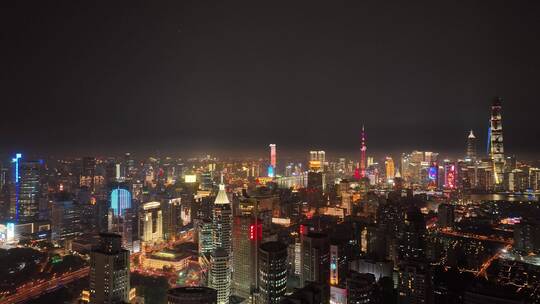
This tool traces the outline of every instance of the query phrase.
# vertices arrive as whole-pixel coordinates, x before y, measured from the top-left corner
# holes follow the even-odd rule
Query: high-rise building
[[[450,189],[456,189],[457,187],[457,179],[458,181],[457,172],[457,167],[455,163],[453,162],[445,161],[444,166],[444,179],[445,177],[444,184],[445,188]]]
[[[57,195],[50,206],[51,235],[53,240],[65,240],[76,236],[82,233],[81,221],[82,211],[80,207],[75,204],[71,196],[64,192]]]
[[[31,222],[37,220],[39,217],[39,208],[41,197],[41,175],[42,161],[27,161],[23,159],[21,154],[16,154],[16,157],[12,159],[14,180],[13,185],[13,190],[10,209],[11,216],[19,222]]]
[[[405,260],[412,259],[420,259],[425,257],[425,246],[426,224],[423,216],[418,207],[410,206],[405,214],[405,218],[399,231],[400,236],[399,249],[400,258]]]
[[[268,169],[268,177],[274,177],[276,172],[276,164],[277,166],[276,157],[277,157],[276,152],[276,144],[271,144],[269,145],[270,149],[270,163]]]
[[[214,203],[212,219],[212,228],[213,250],[210,261],[210,287],[216,289],[218,294],[218,304],[228,304],[231,291],[231,273],[232,241],[232,207],[226,192],[222,175],[222,180],[219,186],[219,190]]]
[[[160,202],[154,201],[156,202],[149,202],[142,205],[142,211],[140,217],[140,222],[141,241],[147,243],[158,243],[163,241],[163,216]]]
[[[454,205],[443,203],[445,204],[440,204],[438,208],[438,226],[441,228],[449,228],[453,227],[455,218],[454,215]]]
[[[124,183],[114,182],[111,187],[110,198],[110,207],[113,211],[114,216],[123,216],[127,210],[131,208],[132,202],[132,196],[129,190],[129,185]]]
[[[171,289],[167,292],[167,304],[217,304],[217,291],[214,289],[206,287],[179,287]]]
[[[231,275],[230,254],[226,250],[222,248],[218,248],[212,252],[210,262],[210,271],[209,286],[217,291],[217,304],[228,304],[231,291]]]
[[[234,270],[232,279],[233,281],[233,294],[243,298],[249,298],[252,292],[255,288],[257,277],[257,250],[262,238],[262,223],[256,220],[254,216],[250,214],[243,214],[234,217],[233,232],[233,246],[234,250],[233,261],[233,266]]]
[[[263,304],[278,304],[285,294],[287,282],[287,246],[280,242],[264,242],[259,248],[258,266],[259,278],[259,299],[258,303]]]
[[[330,248],[328,235],[322,233],[311,232],[301,236],[302,240],[302,251],[301,260],[302,268],[300,285],[305,287],[306,281],[316,282],[322,284],[329,284],[330,258]]]
[[[359,273],[355,271],[351,271],[346,281],[347,295],[348,299],[347,303],[353,304],[376,303],[377,297],[375,292],[376,290],[376,284],[375,275],[368,273]]]
[[[496,187],[500,187],[503,182],[503,171],[505,159],[504,156],[503,135],[502,120],[502,115],[501,111],[502,107],[502,98],[496,97],[493,101],[491,108],[491,116],[489,132],[490,153],[490,157],[493,163],[494,179],[494,183]]]
[[[94,157],[83,157],[82,160],[82,166],[80,180],[80,186],[84,186],[88,187],[91,191],[94,191],[96,172],[96,158]]]
[[[229,256],[232,251],[232,211],[231,204],[228,197],[225,188],[223,181],[219,186],[219,190],[214,202],[213,215],[213,245],[214,249],[223,248]]]
[[[104,304],[125,303],[129,301],[130,281],[130,270],[129,251],[122,248],[122,237],[118,234],[104,233],[100,235],[100,243],[97,249],[92,251],[90,257],[90,303],[95,304]]]
[[[473,130],[470,130],[470,132],[467,138],[467,143],[466,156],[465,160],[468,162],[474,162],[476,159],[476,138],[474,134],[473,135]]]
[[[395,175],[395,167],[393,159],[391,157],[387,156],[385,160],[385,167],[386,177],[387,181],[394,179]]]
[[[404,262],[399,266],[398,277],[398,295],[399,303],[422,304],[429,303],[429,300],[431,292],[431,274],[429,270],[429,265],[426,263],[414,261],[407,261],[409,262]]]
[[[133,242],[138,238],[133,236],[134,221],[136,221],[136,217],[131,207],[132,205],[132,196],[128,184],[116,182],[111,183],[110,202],[110,208],[108,216],[108,232],[120,234],[122,237],[122,241],[123,247],[131,252],[134,252]]]
[[[209,255],[213,250],[213,238],[212,234],[213,228],[212,230],[213,225],[212,221],[208,219],[204,219],[198,222],[198,227],[197,229],[198,233],[199,255]]]
[[[313,172],[322,172],[324,171],[325,161],[325,151],[310,151],[309,170]]]
[[[189,204],[185,202],[183,204],[181,198],[169,199],[168,203],[163,204],[164,226],[163,231],[164,239],[169,240],[174,240],[176,237],[179,231],[183,226],[188,224],[191,220]]]
[[[514,247],[518,250],[527,253],[539,252],[540,248],[540,223],[539,219],[523,218],[520,223],[515,225],[514,232]]]
[[[358,170],[355,172],[355,176],[357,179],[366,177],[366,170],[367,166],[366,161],[366,153],[367,149],[365,132],[364,127],[362,124],[361,141],[361,156]]]
[[[330,246],[330,284],[336,287],[339,283],[339,249],[338,245],[334,244],[333,244],[331,245]]]
[[[529,186],[531,178],[527,173],[520,169],[514,169],[508,171],[504,173],[504,189],[511,192],[525,192]]]

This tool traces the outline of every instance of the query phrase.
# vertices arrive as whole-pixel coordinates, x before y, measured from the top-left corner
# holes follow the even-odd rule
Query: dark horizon
[[[0,154],[22,151],[33,154],[108,155],[127,151],[144,154],[160,151],[191,153],[231,154],[244,153],[266,155],[269,142],[296,153],[317,149],[354,154],[360,147],[359,139],[362,123],[368,132],[368,153],[390,154],[418,149],[459,156],[464,153],[466,136],[472,128],[478,139],[478,152],[484,151],[491,100],[495,95],[503,98],[503,121],[505,150],[520,157],[533,157],[539,151],[540,142],[533,140],[540,131],[536,118],[540,105],[537,100],[540,62],[538,2],[522,3],[500,1],[461,4],[427,2],[422,4],[400,3],[382,5],[369,2],[353,7],[335,3],[264,3],[240,2],[215,5],[186,1],[168,5],[152,3],[126,8],[111,8],[101,4],[84,8],[68,2],[56,8],[40,2],[13,3],[3,10],[2,26],[5,44],[2,50],[3,117],[0,121]]]

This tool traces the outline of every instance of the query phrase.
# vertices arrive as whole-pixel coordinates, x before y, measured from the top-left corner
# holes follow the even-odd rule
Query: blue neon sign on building
[[[14,163],[14,179],[15,183],[18,183],[19,181],[20,176],[19,173],[19,165],[21,158],[22,160],[22,154],[18,152],[12,160],[12,163]]]
[[[268,169],[267,173],[268,171],[268,177],[274,177],[275,175],[274,171],[274,167],[271,165],[269,165],[267,171]]]
[[[131,208],[131,194],[128,190],[120,188],[116,188],[112,190],[111,195],[111,207],[113,210],[115,216],[122,216],[125,214],[125,210]]]

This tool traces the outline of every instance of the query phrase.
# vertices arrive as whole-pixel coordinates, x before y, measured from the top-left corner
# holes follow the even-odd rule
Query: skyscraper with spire
[[[360,160],[359,165],[355,171],[354,176],[357,180],[358,179],[366,177],[366,151],[367,149],[365,132],[364,125],[362,125],[361,140],[361,156]]]
[[[218,192],[214,202],[214,206],[212,216],[212,231],[213,251],[211,255],[210,276],[210,287],[216,289],[218,294],[218,304],[228,304],[229,300],[231,285],[231,271],[230,267],[231,263],[232,247],[232,211],[231,204],[227,195],[222,174]]]
[[[362,127],[362,135],[361,141],[362,139],[361,148],[361,152],[360,171],[360,177],[362,178],[366,177],[366,152],[367,148],[366,141],[364,125]]]
[[[469,162],[474,162],[476,159],[476,138],[474,134],[473,135],[473,130],[470,130],[470,132],[467,138],[467,145],[466,156],[465,160]]]
[[[495,97],[492,104],[491,108],[490,133],[490,157],[493,163],[494,177],[494,185],[500,187],[503,182],[503,171],[505,158],[504,157],[503,134],[501,108],[502,110],[502,98],[498,97]]]

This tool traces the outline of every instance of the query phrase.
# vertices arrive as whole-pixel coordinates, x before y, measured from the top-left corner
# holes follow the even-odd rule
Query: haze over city
[[[408,149],[426,149],[458,152],[468,131],[472,129],[485,143],[489,118],[486,112],[494,95],[503,97],[508,146],[515,153],[531,153],[540,147],[531,137],[540,133],[535,114],[539,111],[537,92],[540,44],[538,40],[538,3],[497,1],[461,4],[424,2],[412,3],[328,3],[323,1],[255,3],[244,1],[217,4],[188,1],[166,3],[130,3],[130,7],[111,7],[99,2],[84,8],[72,2],[57,6],[32,1],[14,3],[3,10],[2,84],[5,113],[22,113],[4,116],[0,123],[1,148],[51,153],[125,151],[152,153],[156,151],[203,153],[209,151],[226,154],[233,150],[255,153],[268,142],[276,142],[286,149],[298,152],[317,145],[343,154],[357,151],[361,124],[368,126],[371,150],[383,153]]]
[[[509,304],[540,303],[540,147],[539,136],[540,1],[469,1],[461,3],[426,1],[264,1],[180,1],[80,2],[15,1],[1,5],[0,101],[0,303],[165,304]]]

